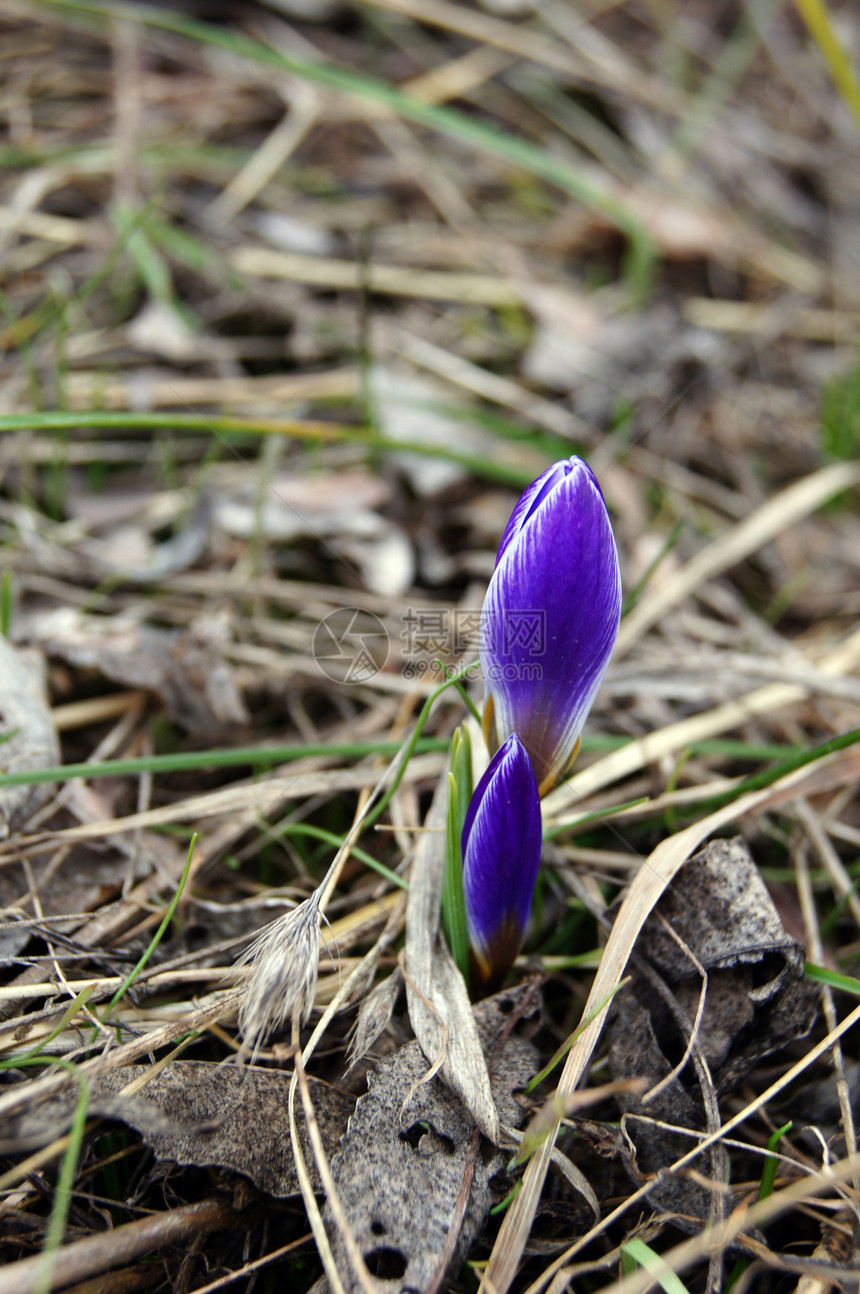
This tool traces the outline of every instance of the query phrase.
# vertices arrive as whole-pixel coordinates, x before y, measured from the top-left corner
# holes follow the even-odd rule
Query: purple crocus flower
[[[519,952],[525,932],[540,859],[542,837],[541,814],[536,778],[529,757],[519,737],[514,734],[497,751],[474,793],[467,812],[462,833],[464,897],[473,973],[482,990],[488,993],[498,986]]]
[[[521,738],[535,767],[541,796],[561,778],[577,752],[582,728],[611,657],[620,621],[621,587],[617,550],[604,499],[593,473],[581,459],[574,457],[551,466],[527,488],[515,507],[504,533],[482,612],[480,656],[486,684],[484,727],[491,752],[514,732]]]

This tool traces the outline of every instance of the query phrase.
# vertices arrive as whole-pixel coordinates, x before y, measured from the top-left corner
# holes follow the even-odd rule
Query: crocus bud
[[[486,688],[484,727],[491,753],[514,732],[521,738],[535,767],[541,796],[565,773],[578,748],[581,731],[614,649],[620,619],[621,587],[617,550],[605,502],[593,473],[581,459],[574,457],[552,465],[521,495],[504,533],[482,612],[480,653]]]
[[[463,883],[472,972],[478,987],[484,992],[494,991],[512,965],[523,941],[540,860],[542,833],[540,804],[534,770],[521,740],[514,734],[506,740],[491,761],[470,802],[463,828]]]

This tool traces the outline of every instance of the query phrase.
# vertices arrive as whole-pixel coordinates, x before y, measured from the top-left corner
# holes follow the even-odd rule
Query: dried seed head
[[[238,1019],[239,1029],[247,1046],[255,1050],[274,1032],[289,1021],[304,1022],[314,1004],[318,974],[319,952],[319,891],[284,916],[269,925],[241,956],[240,962],[251,966]]]

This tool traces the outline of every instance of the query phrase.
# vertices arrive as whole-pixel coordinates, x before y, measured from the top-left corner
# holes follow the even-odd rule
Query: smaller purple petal
[[[463,833],[463,879],[469,941],[483,986],[498,985],[519,951],[527,925],[540,859],[542,836],[541,812],[536,779],[527,751],[515,733],[500,747],[479,783],[467,811]]]

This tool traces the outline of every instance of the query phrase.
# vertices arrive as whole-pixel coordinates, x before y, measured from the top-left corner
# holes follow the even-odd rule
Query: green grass
[[[145,756],[131,759],[72,764],[50,768],[0,774],[0,787],[53,783],[74,779],[113,776],[132,776],[144,773],[164,773],[212,768],[249,766],[259,770],[269,770],[273,765],[308,758],[362,759],[374,755],[394,755],[401,749],[401,744],[392,740],[354,743],[311,743],[295,745],[224,749]],[[417,738],[414,750],[422,752],[447,749],[448,741],[440,738]]]
[[[844,975],[824,967],[807,962],[804,969],[805,977],[810,980],[847,992],[860,998],[860,980],[852,976]]]
[[[822,450],[834,459],[849,460],[856,458],[860,447],[860,360],[846,376],[834,379],[825,385],[821,401],[820,422]]]
[[[321,422],[260,419],[193,413],[129,413],[98,410],[78,413],[55,411],[0,416],[0,433],[21,431],[58,432],[83,429],[127,431],[190,431],[226,437],[258,437],[262,435],[278,435],[312,444],[361,444],[374,451],[404,451],[432,458],[440,458],[459,464],[480,478],[522,489],[532,480],[534,474],[529,470],[498,463],[487,457],[465,453],[450,448],[384,437],[367,428]]]
[[[138,961],[108,1003],[103,1018],[108,1019],[111,1013],[132,986],[137,977],[147,964],[169,926],[185,887],[198,837],[194,832],[189,843],[185,865],[175,892],[152,939]]]
[[[455,732],[451,745],[451,761],[448,776],[449,792],[446,825],[446,842],[442,900],[442,913],[443,927],[452,956],[464,979],[468,983],[469,967],[469,945],[464,890],[462,841],[463,823],[472,798],[472,755],[468,729],[463,725]]]
[[[68,1136],[68,1145],[63,1158],[54,1194],[48,1226],[42,1253],[43,1262],[35,1283],[34,1294],[49,1294],[53,1287],[53,1275],[57,1252],[62,1244],[85,1130],[90,1094],[89,1084],[84,1074],[74,1066],[60,1061],[61,1066],[74,1075],[80,1089]]]
[[[621,1245],[622,1270],[626,1276],[641,1268],[653,1276],[655,1281],[666,1294],[689,1294],[688,1288],[668,1266],[664,1259],[652,1249],[640,1237],[633,1237]]]
[[[299,823],[287,823],[272,829],[272,836],[305,837],[318,840],[337,849],[343,845],[343,838],[335,833],[311,824]],[[397,887],[408,892],[409,886],[407,881],[364,850],[353,844],[350,851],[353,856]]]

